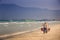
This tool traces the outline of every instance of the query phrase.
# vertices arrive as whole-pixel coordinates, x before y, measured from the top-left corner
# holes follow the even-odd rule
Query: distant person
[[[48,27],[48,23],[46,22],[42,25],[44,26],[40,29],[44,32],[42,33],[46,33],[51,29]]]

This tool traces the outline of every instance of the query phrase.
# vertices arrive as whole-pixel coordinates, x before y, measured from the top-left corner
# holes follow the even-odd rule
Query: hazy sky
[[[16,5],[22,6],[22,7],[36,7],[36,8],[41,8],[43,9],[45,8],[50,10],[60,10],[60,0],[0,0],[0,4],[16,4]],[[24,15],[24,14],[23,15],[20,14],[21,15],[21,17],[18,17],[18,15],[17,14],[14,14],[17,15],[18,18],[21,18],[22,16],[24,16],[24,18],[27,18],[28,17],[28,18],[32,18],[32,19],[34,18],[34,19],[39,19],[39,18],[60,18],[60,13],[57,13],[57,12],[56,13],[46,13],[46,14],[42,14],[41,13],[39,14],[37,13],[37,14],[34,14],[34,13],[33,14],[29,15],[29,13],[27,15]],[[7,14],[6,14],[7,15]],[[40,15],[41,14],[41,15]],[[5,17],[5,16],[4,16]],[[15,17],[16,17],[16,16]],[[7,18],[7,17],[6,17]],[[12,17],[11,18],[12,18]]]
[[[16,4],[20,6],[29,7],[33,7],[42,8],[46,8],[54,10],[55,8],[55,10],[59,10],[60,8],[60,0],[0,0],[0,4],[4,3],[8,4],[6,3],[11,4]]]

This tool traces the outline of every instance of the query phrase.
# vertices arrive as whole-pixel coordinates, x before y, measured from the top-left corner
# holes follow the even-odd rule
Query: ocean
[[[12,33],[21,32],[33,30],[38,28],[42,27],[42,23],[46,22],[45,21],[39,22],[41,21],[33,22],[9,22],[5,21],[7,22],[0,22],[0,35],[11,34]],[[59,22],[60,24],[60,21],[56,22],[57,21],[49,21],[49,23],[58,23]]]
[[[7,34],[15,33],[16,32],[24,32],[22,31],[32,30],[36,28],[40,27],[41,22],[40,24],[40,22],[35,23],[37,22],[0,22],[0,35]]]

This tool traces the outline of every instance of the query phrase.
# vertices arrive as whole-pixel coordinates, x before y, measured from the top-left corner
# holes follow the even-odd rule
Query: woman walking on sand
[[[44,32],[42,33],[46,33],[51,29],[48,27],[48,23],[46,22],[42,25],[44,26],[40,29]]]

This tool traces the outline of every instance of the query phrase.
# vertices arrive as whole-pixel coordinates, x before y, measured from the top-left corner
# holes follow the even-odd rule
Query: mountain
[[[8,20],[13,19],[21,19],[22,18],[23,19],[25,14],[26,15],[27,15],[31,13],[34,14],[32,13],[37,13],[42,10],[39,8],[26,7],[22,7],[14,4],[0,4],[0,19],[10,19]]]
[[[52,11],[47,9],[38,8],[30,7],[23,7],[13,4],[0,4],[0,19],[5,20],[14,20],[27,19],[41,19],[39,18],[46,19],[44,18],[49,19],[53,18],[52,19],[56,17],[52,16],[57,13],[55,11],[57,10],[54,11],[53,9]],[[58,12],[59,12],[59,11],[58,10]],[[59,17],[60,17],[60,16],[59,15]]]

